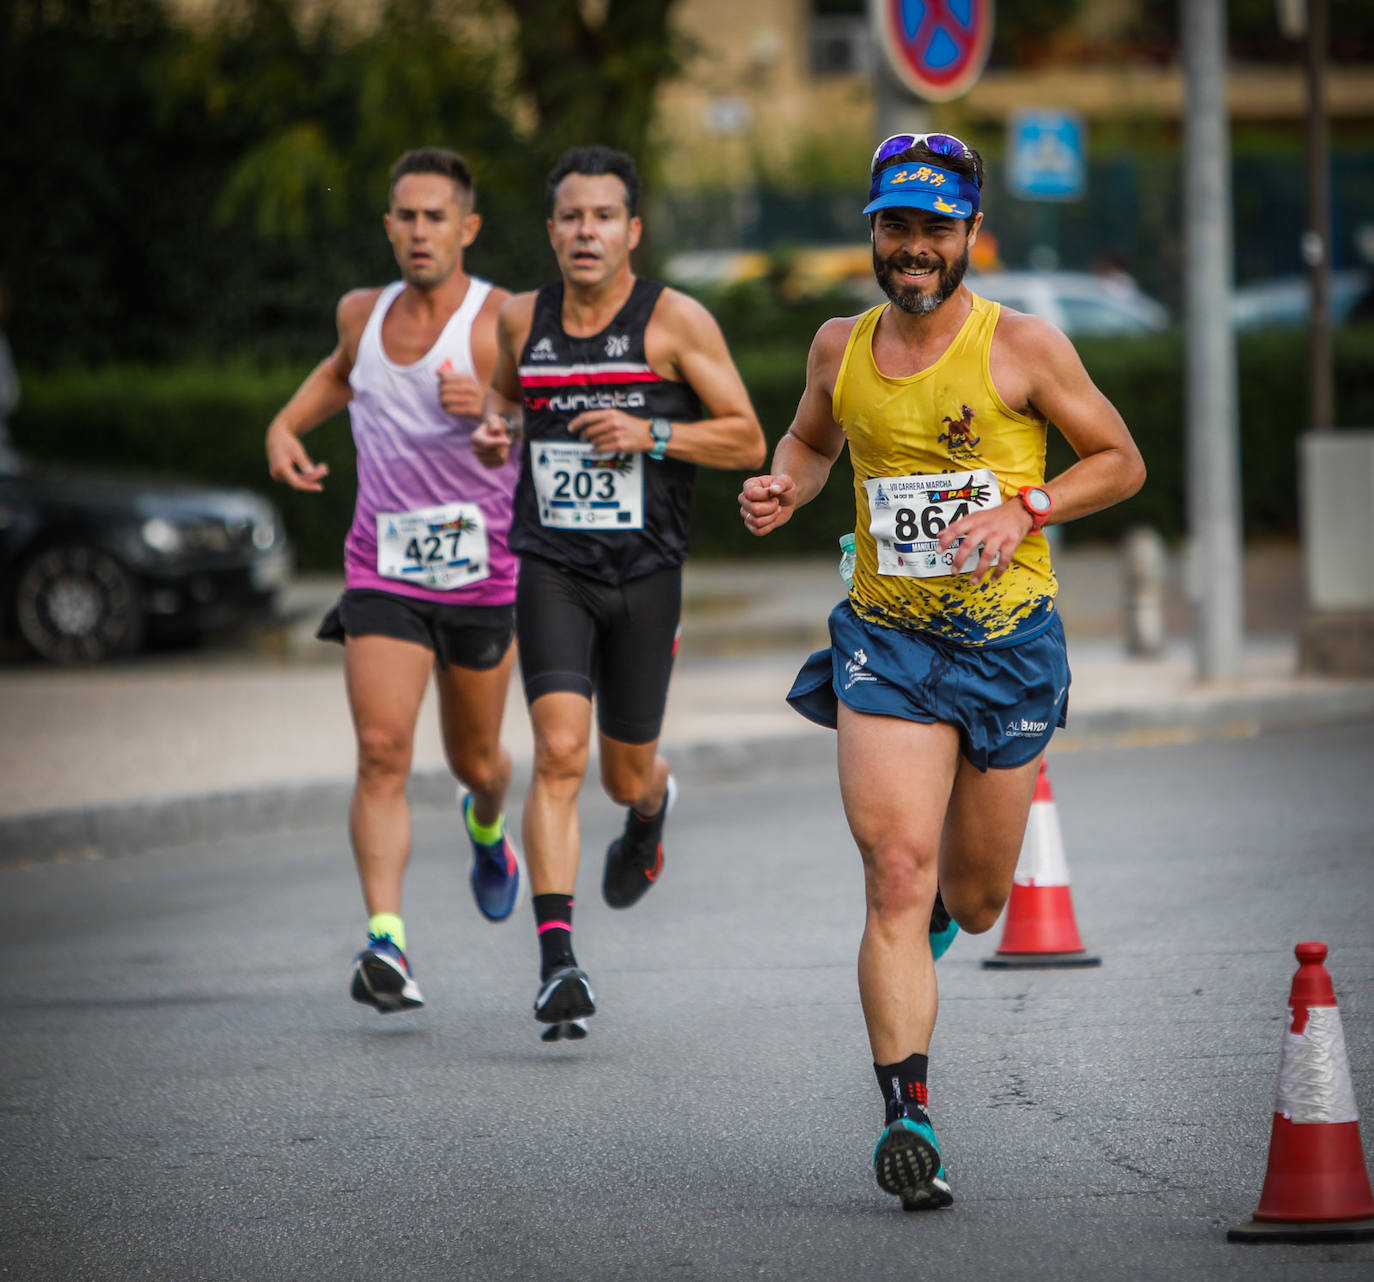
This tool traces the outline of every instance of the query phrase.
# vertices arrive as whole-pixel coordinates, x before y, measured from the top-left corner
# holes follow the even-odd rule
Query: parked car
[[[974,293],[1021,311],[1045,317],[1069,336],[1106,335],[1143,335],[1168,330],[1174,324],[1167,307],[1132,285],[1085,272],[1059,271],[999,271],[976,273],[970,272],[965,282]]]
[[[265,499],[253,493],[158,481],[143,481],[40,466],[0,448],[0,617],[6,633],[43,659],[60,664],[86,663],[133,652],[154,636],[225,627],[271,614],[293,568],[293,555],[278,511]]]
[[[1232,292],[1231,313],[1233,326],[1239,331],[1271,328],[1299,328],[1307,325],[1309,316],[1309,282],[1304,274],[1265,279],[1236,287]],[[1356,307],[1374,287],[1370,273],[1356,269],[1344,269],[1331,272],[1328,301],[1330,324],[1338,326],[1348,321]]]
[[[719,289],[765,277],[770,269],[770,257],[762,250],[687,250],[674,254],[665,260],[662,273],[665,279],[688,292],[699,289]]]

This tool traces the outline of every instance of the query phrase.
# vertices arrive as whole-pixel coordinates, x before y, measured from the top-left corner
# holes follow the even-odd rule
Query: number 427
[[[457,558],[461,531],[452,531],[443,536],[435,535],[426,536],[423,540],[413,537],[406,546],[405,555],[407,560],[417,563],[430,563]],[[444,537],[449,540],[450,545],[446,558],[442,551]]]

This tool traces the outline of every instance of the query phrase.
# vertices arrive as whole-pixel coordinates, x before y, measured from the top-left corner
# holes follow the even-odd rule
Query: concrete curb
[[[346,816],[353,784],[351,776],[297,781],[262,787],[33,812],[0,818],[0,868],[19,869],[41,863],[94,861],[204,841],[256,835],[267,836],[337,824],[342,844],[346,844]],[[1254,735],[1374,722],[1374,684],[1257,695],[1203,695],[1148,707],[1086,709],[1072,713],[1070,728],[1057,734],[1052,751],[1069,752],[1100,747]],[[731,741],[665,743],[676,774],[685,781],[736,780],[834,763],[834,739],[828,732],[799,723],[796,733]],[[416,810],[454,809],[455,784],[445,770],[424,770],[413,774],[407,792]],[[529,761],[516,760],[511,792],[519,796],[528,784]]]
[[[197,842],[256,835],[267,836],[337,824],[341,843],[346,843],[346,818],[354,783],[350,776],[296,781],[260,787],[40,811],[0,818],[0,868],[22,868],[39,863],[96,861]],[[675,775],[693,781],[732,779],[833,761],[833,739],[826,731],[801,729],[797,734],[730,743],[680,743],[669,746]],[[415,810],[451,810],[456,814],[454,778],[445,770],[430,769],[413,772],[406,791]],[[528,787],[529,761],[515,760],[510,791],[518,797]]]

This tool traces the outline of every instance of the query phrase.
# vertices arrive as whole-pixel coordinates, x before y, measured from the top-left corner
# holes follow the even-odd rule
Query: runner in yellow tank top
[[[930,366],[906,377],[890,377],[878,369],[872,354],[873,334],[886,306],[871,309],[853,326],[835,381],[832,411],[848,442],[854,474],[857,561],[851,600],[857,615],[872,622],[931,632],[966,645],[1029,638],[1050,623],[1056,589],[1046,537],[1037,530],[1017,546],[1006,574],[976,584],[967,576],[947,573],[960,552],[932,546],[944,524],[931,518],[921,527],[925,510],[916,504],[894,511],[893,531],[896,557],[940,566],[941,574],[932,578],[880,573],[877,544],[870,530],[876,504],[897,502],[883,478],[953,476],[957,511],[1017,500],[1020,488],[1043,483],[1046,435],[1044,421],[1009,408],[998,393],[988,368],[1000,305],[972,296],[970,313],[944,353]],[[894,519],[909,509],[909,520]]]
[[[831,648],[808,659],[788,698],[805,716],[837,728],[840,795],[865,871],[866,923],[859,953],[860,996],[886,1119],[872,1159],[878,1184],[912,1210],[949,1206],[953,1198],[928,1110],[927,1057],[938,1005],[934,963],[961,928],[978,933],[993,926],[1010,892],[1043,749],[1066,713],[1069,673],[1043,525],[1088,514],[1132,495],[1144,481],[1144,466],[1121,416],[1092,383],[1068,339],[1047,322],[979,300],[961,282],[981,221],[982,157],[955,137],[937,134],[889,138],[873,156],[868,206],[876,276],[890,304],[821,326],[808,357],[807,384],[792,424],[776,449],[771,473],[745,481],[739,504],[747,527],[759,536],[777,528],[819,492],[847,440],[855,475],[857,561],[852,594],[830,613]],[[1043,476],[1048,422],[1062,431],[1079,460],[1048,482]]]

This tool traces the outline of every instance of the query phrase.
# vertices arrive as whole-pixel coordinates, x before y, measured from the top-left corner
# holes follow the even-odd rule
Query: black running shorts
[[[440,667],[453,666],[478,670],[492,669],[501,662],[509,648],[514,632],[514,610],[512,606],[448,605],[367,588],[347,589],[322,621],[316,638],[343,643],[346,637],[381,635],[418,644],[432,650]]]
[[[596,701],[598,727],[605,736],[629,744],[652,743],[660,734],[678,636],[681,606],[681,566],[659,570],[616,586],[597,581],[568,568],[527,554],[522,558],[516,605],[519,656],[527,703],[551,692],[572,692]]]

